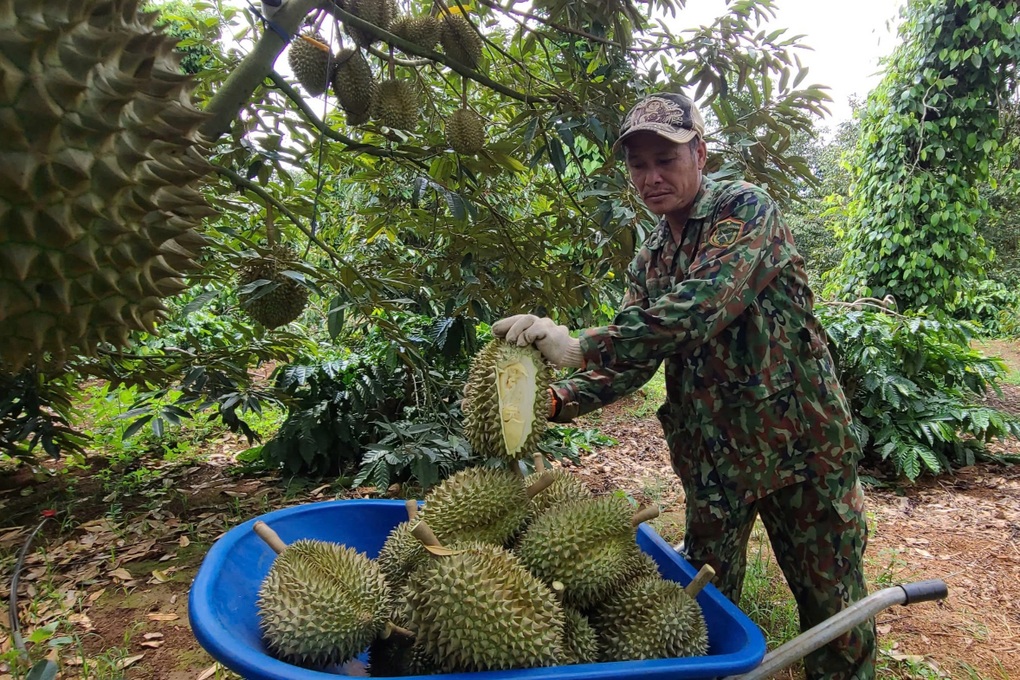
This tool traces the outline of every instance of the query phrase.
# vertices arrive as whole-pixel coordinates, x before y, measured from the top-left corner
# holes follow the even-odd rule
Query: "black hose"
[[[9,613],[10,627],[14,644],[22,654],[27,654],[27,649],[20,633],[20,627],[18,618],[17,597],[20,573],[34,537],[41,529],[51,515],[45,513],[43,518],[29,536],[19,552],[14,568],[12,576],[9,603]]]

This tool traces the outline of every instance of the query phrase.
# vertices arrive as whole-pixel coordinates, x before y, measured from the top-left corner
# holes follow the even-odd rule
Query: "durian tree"
[[[402,326],[400,315],[410,313],[459,323],[466,341],[477,324],[526,307],[594,322],[616,303],[620,273],[649,224],[610,150],[621,117],[635,97],[654,90],[683,87],[713,115],[711,170],[765,183],[783,200],[809,172],[790,147],[790,131],[808,130],[827,99],[821,87],[805,86],[796,37],[762,28],[777,11],[773,0],[744,0],[709,25],[683,29],[683,3],[662,0],[638,7],[628,2],[540,2],[525,10],[484,0],[472,6],[414,0],[401,2],[289,0],[267,26],[251,13],[228,5],[191,3],[200,14],[168,13],[182,29],[196,29],[190,47],[208,49],[200,71],[189,80],[171,63],[173,39],[121,40],[156,52],[148,62],[141,51],[130,64],[134,75],[154,73],[168,83],[147,111],[158,119],[180,110],[189,152],[173,156],[162,140],[147,149],[152,169],[130,200],[141,220],[136,230],[171,267],[158,266],[147,298],[142,279],[122,280],[128,255],[141,262],[146,252],[122,248],[109,228],[92,227],[87,241],[57,222],[29,221],[10,209],[24,194],[0,193],[0,245],[8,261],[0,274],[0,358],[10,376],[27,370],[44,382],[66,375],[96,375],[156,392],[185,387],[178,409],[147,413],[154,427],[209,404],[230,426],[244,430],[242,412],[270,396],[253,387],[247,369],[261,362],[316,358],[326,346],[356,345],[371,329],[392,339],[415,374],[413,390],[429,390],[434,378],[425,354]],[[68,72],[83,83],[125,64],[78,38],[75,64],[45,63],[46,47],[16,57],[27,39],[69,40],[75,26],[101,25],[115,35],[159,34],[131,0],[92,0],[70,4],[1,0],[0,5],[0,67],[18,76],[1,81],[0,111],[22,135],[10,135],[0,154],[22,153],[51,121],[20,84],[48,83],[51,109],[82,116]],[[125,168],[139,145],[115,147],[122,156],[97,155],[84,132],[54,179],[91,201],[87,178],[106,185],[106,176],[134,188]],[[309,301],[304,313],[272,330],[248,315],[250,308],[288,290]],[[124,302],[93,305],[66,276],[92,271],[102,291],[131,292]],[[144,207],[163,194],[176,231],[151,226]],[[57,256],[65,241],[78,244],[67,252],[92,269],[76,274]],[[125,76],[119,95],[128,101],[143,85]],[[136,136],[169,131],[140,118]],[[29,175],[8,173],[14,188],[23,192]],[[25,430],[12,427],[4,441],[14,447]],[[14,411],[25,416],[25,399],[13,398]],[[54,196],[53,210],[68,209],[65,197]],[[190,175],[171,172],[172,163],[185,164]],[[101,113],[92,113],[91,128],[102,129]],[[194,332],[193,319],[216,332]],[[210,39],[216,27],[233,39]],[[269,326],[292,315],[272,315]],[[88,314],[66,314],[78,305]]]

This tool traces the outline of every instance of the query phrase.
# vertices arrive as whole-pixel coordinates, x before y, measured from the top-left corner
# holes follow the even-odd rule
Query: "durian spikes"
[[[716,572],[709,564],[704,564],[693,579],[684,589],[685,592],[690,598],[695,599],[704,587],[713,580]]]

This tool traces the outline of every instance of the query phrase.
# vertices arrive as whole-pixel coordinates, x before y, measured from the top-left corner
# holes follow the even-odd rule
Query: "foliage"
[[[143,7],[143,11],[160,13],[156,23],[167,34],[179,39],[175,50],[180,56],[180,68],[182,72],[191,75],[201,72],[212,55],[212,51],[207,43],[218,38],[218,20],[211,12],[196,10],[193,4],[179,0],[148,3]]]
[[[958,292],[957,297],[948,310],[954,318],[975,323],[980,329],[981,334],[988,337],[1015,338],[1020,337],[1020,292],[993,279],[973,282]]]
[[[84,443],[83,437],[70,426],[74,413],[72,402],[74,386],[67,374],[58,379],[52,379],[45,374],[31,368],[12,375],[0,371],[0,452],[12,457],[29,458],[36,447],[40,446],[49,456],[56,457],[62,448],[80,452]]]
[[[373,327],[361,338],[359,352],[348,351],[343,358],[287,365],[277,370],[275,388],[288,397],[288,416],[278,434],[261,449],[262,460],[271,467],[282,467],[287,473],[316,475],[357,473],[353,482],[383,486],[413,476],[425,486],[466,462],[470,449],[459,433],[459,402],[466,373],[467,358],[476,350],[473,333],[467,333],[463,319],[434,319],[418,316],[403,316],[401,326],[416,345],[410,349],[398,343],[386,341],[385,336]]]
[[[972,465],[978,458],[992,458],[983,445],[991,440],[1020,436],[1020,419],[981,405],[976,401],[1006,373],[1002,360],[986,357],[968,346],[974,328],[968,324],[951,320],[938,320],[918,315],[905,316],[870,307],[863,305],[826,305],[818,309],[834,347],[840,381],[846,392],[855,419],[854,426],[864,452],[866,464],[886,468],[913,481],[926,470],[934,474],[950,471],[953,467]]]
[[[1020,59],[1020,32],[1017,0],[910,0],[905,6],[900,31],[902,41],[889,58],[883,82],[869,95],[854,161],[855,178],[837,287],[839,298],[894,296],[904,309],[946,308],[968,277],[977,277],[988,258],[985,246],[975,231],[980,217],[987,209],[987,199],[978,192],[1001,148],[1002,131],[998,106],[1016,86],[1016,65]]]

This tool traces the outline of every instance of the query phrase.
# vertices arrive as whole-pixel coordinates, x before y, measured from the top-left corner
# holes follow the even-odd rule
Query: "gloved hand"
[[[554,323],[550,318],[527,314],[508,317],[497,321],[492,327],[492,331],[495,336],[522,347],[533,344],[552,364],[558,367],[582,368],[584,363],[579,340],[570,336],[567,327]]]

